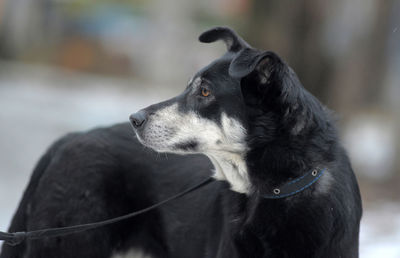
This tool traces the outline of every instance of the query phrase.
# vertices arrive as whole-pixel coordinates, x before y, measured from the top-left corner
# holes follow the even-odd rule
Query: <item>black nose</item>
[[[138,128],[142,126],[146,120],[146,112],[142,110],[139,111],[129,116],[130,121],[134,128]]]

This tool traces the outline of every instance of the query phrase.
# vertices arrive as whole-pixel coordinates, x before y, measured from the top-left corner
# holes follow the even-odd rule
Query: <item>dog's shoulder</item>
[[[50,147],[50,151],[58,151],[74,149],[99,149],[109,147],[113,145],[122,145],[127,143],[136,143],[135,138],[130,127],[128,123],[123,123],[105,127],[99,127],[86,131],[70,133],[62,137],[58,140]]]

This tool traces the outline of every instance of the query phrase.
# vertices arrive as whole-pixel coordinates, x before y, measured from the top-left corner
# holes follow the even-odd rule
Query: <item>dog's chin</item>
[[[139,142],[144,146],[153,150],[157,152],[173,152],[172,149],[171,149],[164,145],[157,143],[153,142],[150,140],[143,137],[137,132],[136,131],[136,136]]]
[[[176,144],[170,146],[164,143],[154,142],[149,139],[142,137],[137,133],[136,134],[137,138],[140,143],[144,146],[153,150],[160,153],[170,153],[183,155],[201,153],[198,151],[196,151],[192,149],[184,148],[186,145],[181,146],[179,145],[177,146]]]

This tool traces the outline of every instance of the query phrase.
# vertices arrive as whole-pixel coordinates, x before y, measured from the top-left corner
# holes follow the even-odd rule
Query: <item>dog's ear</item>
[[[253,99],[257,99],[257,102],[263,101],[267,91],[270,93],[276,92],[283,90],[285,68],[288,66],[274,53],[269,51],[264,51],[264,52],[248,48],[240,51],[233,59],[229,67],[229,72],[230,76],[241,80],[241,84],[242,92],[246,100]],[[268,95],[272,97],[272,93]]]
[[[238,35],[231,29],[227,27],[216,27],[202,33],[199,37],[199,41],[205,43],[211,43],[219,40],[223,40],[226,45],[229,52],[237,52],[245,48],[249,48],[250,47],[248,43],[246,42]]]
[[[235,57],[232,61],[229,68],[229,73],[232,77],[240,79],[245,77],[253,73],[253,75],[258,77],[259,83],[266,84],[272,73],[279,68],[283,63],[279,57],[274,53],[269,51],[261,52],[251,48],[247,48],[240,51]]]
[[[268,51],[263,52],[253,49],[242,49],[234,58],[231,62],[229,69],[230,76],[240,79],[241,83],[241,89],[244,99],[247,104],[261,108],[266,111],[272,111],[282,118],[282,122],[286,124],[286,128],[291,128],[292,133],[297,134],[311,122],[312,112],[313,108],[320,108],[317,100],[304,90],[297,76],[294,72],[287,64],[283,62],[279,56],[272,52]]]

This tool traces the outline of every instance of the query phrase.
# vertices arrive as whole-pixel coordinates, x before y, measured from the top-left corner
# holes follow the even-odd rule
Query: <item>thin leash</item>
[[[133,212],[125,215],[110,219],[98,222],[78,225],[66,227],[55,228],[51,228],[38,230],[25,232],[19,232],[9,233],[0,231],[0,241],[5,241],[6,244],[13,246],[17,245],[28,239],[32,240],[36,239],[40,239],[48,237],[54,237],[67,235],[101,227],[107,225],[111,224],[131,218],[158,208],[160,206],[185,195],[198,189],[205,186],[214,181],[214,178],[209,177],[196,185],[183,191],[160,202],[138,211]]]

